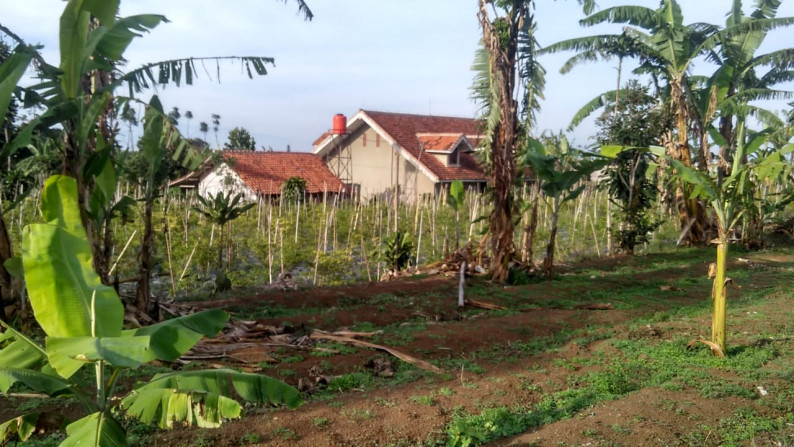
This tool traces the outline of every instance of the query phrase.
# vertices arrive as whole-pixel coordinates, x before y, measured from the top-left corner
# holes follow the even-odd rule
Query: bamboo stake
[[[363,234],[361,236],[361,251],[364,258],[364,261],[366,268],[368,280],[370,282],[372,282],[371,272],[369,262],[368,260],[365,242]]]
[[[419,228],[417,240],[417,245],[416,260],[415,265],[418,269],[420,256],[421,247],[422,233],[423,219],[424,213],[420,211],[419,216]]]
[[[134,230],[131,236],[123,248],[121,252],[118,256],[116,261],[115,262],[112,266],[108,273],[108,276],[112,275],[118,264],[120,260],[126,251],[133,239],[137,232],[137,228],[136,230]]]
[[[298,240],[298,232],[299,226],[300,212],[301,208],[300,203],[296,203],[297,212],[296,215],[295,232],[294,241],[297,246]],[[297,201],[301,200],[300,199],[300,197],[296,198]]]
[[[192,259],[195,252],[199,244],[200,240],[199,238],[196,243],[188,258],[183,270],[177,282],[181,282],[185,275],[187,271]]]

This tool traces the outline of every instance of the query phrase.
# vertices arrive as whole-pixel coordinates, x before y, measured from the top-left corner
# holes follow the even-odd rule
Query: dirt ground
[[[271,292],[257,296],[193,303],[197,309],[223,307],[239,317],[274,326],[287,326],[291,332],[307,334],[316,329],[335,331],[364,325],[368,327],[415,328],[401,338],[383,336],[381,342],[410,355],[443,366],[445,374],[419,373],[408,383],[383,381],[382,385],[350,390],[337,394],[309,395],[307,403],[295,411],[249,408],[244,419],[232,421],[215,430],[188,428],[157,434],[157,445],[192,446],[266,445],[271,446],[418,446],[430,439],[443,439],[443,432],[455,413],[476,413],[486,408],[526,406],[539,402],[545,394],[567,389],[572,377],[593,367],[572,365],[598,353],[610,352],[612,341],[640,336],[667,339],[690,330],[692,337],[705,334],[710,326],[708,315],[683,323],[671,319],[645,331],[628,323],[636,318],[683,305],[702,306],[711,289],[707,282],[699,281],[635,308],[598,310],[577,308],[575,302],[606,304],[611,291],[626,289],[646,280],[663,285],[706,274],[707,262],[695,261],[682,267],[646,268],[658,260],[648,256],[641,260],[618,258],[581,264],[561,273],[573,276],[588,271],[589,283],[555,281],[497,288],[477,278],[468,279],[467,293],[476,300],[508,305],[522,304],[520,312],[457,309],[457,278],[438,277],[289,292]],[[500,446],[623,445],[688,445],[681,438],[698,427],[727,416],[739,405],[738,398],[709,399],[687,391],[644,388],[615,400],[589,407],[570,418],[551,423],[519,436],[494,442]],[[333,377],[356,372],[372,373],[372,364],[382,362],[397,371],[400,361],[383,352],[365,348],[318,357],[298,347],[275,350],[273,356],[283,360],[261,371],[295,385],[316,382],[318,374]],[[753,327],[732,326],[731,335],[759,331],[758,324],[791,332],[791,321],[752,321]],[[745,291],[765,287],[772,272],[754,276],[730,293],[739,296]],[[633,275],[608,275],[617,268],[630,269],[633,262],[642,262],[644,272]],[[769,256],[758,261],[770,265],[794,262],[790,256]],[[557,349],[543,349],[527,354],[526,345],[539,342]],[[560,333],[589,335],[585,341],[562,337]],[[768,310],[780,308],[782,303],[770,298]],[[733,262],[731,269],[747,269],[749,264]],[[702,445],[717,445],[714,438]]]

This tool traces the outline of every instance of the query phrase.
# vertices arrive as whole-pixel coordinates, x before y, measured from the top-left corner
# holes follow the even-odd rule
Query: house
[[[476,160],[474,151],[480,139],[480,121],[467,118],[419,115],[360,110],[340,129],[335,125],[333,131],[327,132],[315,141],[313,153],[321,157],[342,182],[350,187],[351,193],[364,198],[399,190],[402,200],[413,200],[425,194],[438,194],[454,180],[461,180],[467,188],[484,188],[486,180],[483,168]]]
[[[169,187],[196,188],[201,196],[214,195],[219,191],[241,192],[246,200],[254,200],[258,197],[276,197],[280,195],[282,186],[286,180],[292,177],[300,177],[306,180],[306,194],[313,197],[319,197],[326,193],[334,194],[346,191],[345,187],[329,169],[321,158],[311,153],[287,152],[235,151],[225,150],[221,152],[222,162],[214,161],[210,158],[204,161],[197,170],[169,183]]]

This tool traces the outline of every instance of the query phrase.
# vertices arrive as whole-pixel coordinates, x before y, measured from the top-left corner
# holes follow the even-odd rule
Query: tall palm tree
[[[212,128],[215,135],[216,142],[216,146],[220,147],[218,140],[218,132],[221,118],[219,114],[214,114],[214,112],[211,116],[212,120]]]
[[[209,130],[209,126],[207,123],[202,121],[199,125],[199,130],[204,136],[204,141],[206,142],[207,137],[206,136]]]
[[[192,111],[188,110],[187,110],[184,115],[187,121],[187,137],[189,140],[190,136],[190,122],[193,118],[193,116]]]

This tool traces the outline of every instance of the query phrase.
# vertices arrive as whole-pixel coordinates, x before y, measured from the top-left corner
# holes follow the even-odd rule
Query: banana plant
[[[730,281],[726,275],[726,269],[730,243],[734,240],[733,233],[743,216],[747,211],[748,202],[754,201],[753,192],[759,182],[779,176],[792,168],[785,158],[785,154],[794,152],[794,144],[790,144],[781,150],[764,156],[756,156],[746,163],[744,160],[755,154],[769,135],[765,132],[752,133],[745,144],[743,125],[740,123],[739,136],[736,153],[729,176],[724,178],[714,178],[707,173],[689,167],[677,160],[667,157],[673,171],[673,177],[693,185],[690,199],[701,199],[707,201],[713,210],[717,220],[717,237],[710,242],[716,244],[716,269],[712,291],[713,309],[711,341],[709,345],[717,355],[723,356],[726,348],[726,335],[727,285]]]
[[[607,164],[609,160],[592,153],[584,152],[570,147],[567,138],[563,135],[545,134],[541,141],[533,138],[529,138],[529,147],[525,155],[525,164],[530,167],[540,185],[541,190],[547,201],[551,206],[551,225],[550,234],[543,265],[544,273],[549,280],[552,276],[555,247],[558,228],[558,219],[561,208],[564,203],[576,199],[584,189],[584,185],[581,181]]]
[[[465,193],[464,186],[461,180],[455,180],[450,185],[448,194],[446,198],[446,203],[455,211],[455,249],[459,249],[459,228],[460,212],[464,205]]]
[[[170,428],[177,424],[217,427],[223,420],[240,417],[241,407],[233,395],[249,401],[279,404],[294,408],[301,404],[300,395],[295,389],[273,378],[228,370],[194,371],[161,374],[125,393],[118,393],[119,379],[125,371],[155,360],[174,361],[190,349],[204,336],[214,336],[230,317],[220,309],[206,311],[140,328],[123,329],[124,307],[113,288],[104,285],[92,267],[91,249],[79,214],[76,179],[65,176],[52,176],[44,185],[41,201],[41,210],[44,222],[25,227],[22,249],[22,260],[32,308],[36,319],[45,333],[44,345],[39,344],[2,322],[5,331],[0,334],[0,393],[13,396],[12,388],[54,397],[74,396],[83,406],[87,415],[66,425],[66,436],[60,447],[82,446],[109,447],[127,446],[126,436],[118,415],[137,418],[145,423],[157,422],[161,428]],[[31,436],[42,413],[23,414],[0,425],[0,445],[16,438],[24,441]],[[86,383],[80,378],[93,375],[93,384]]]
[[[203,215],[220,227],[220,234],[221,240],[219,244],[218,259],[218,268],[223,269],[223,251],[225,247],[228,254],[230,250],[231,222],[242,215],[256,204],[255,202],[244,204],[240,204],[243,195],[239,193],[232,197],[232,191],[225,192],[219,190],[214,197],[210,196],[206,198],[199,195],[197,197],[202,206],[200,207],[193,207],[193,210]],[[224,244],[224,231],[227,233],[226,238],[226,244]],[[228,270],[228,256],[226,269]]]

